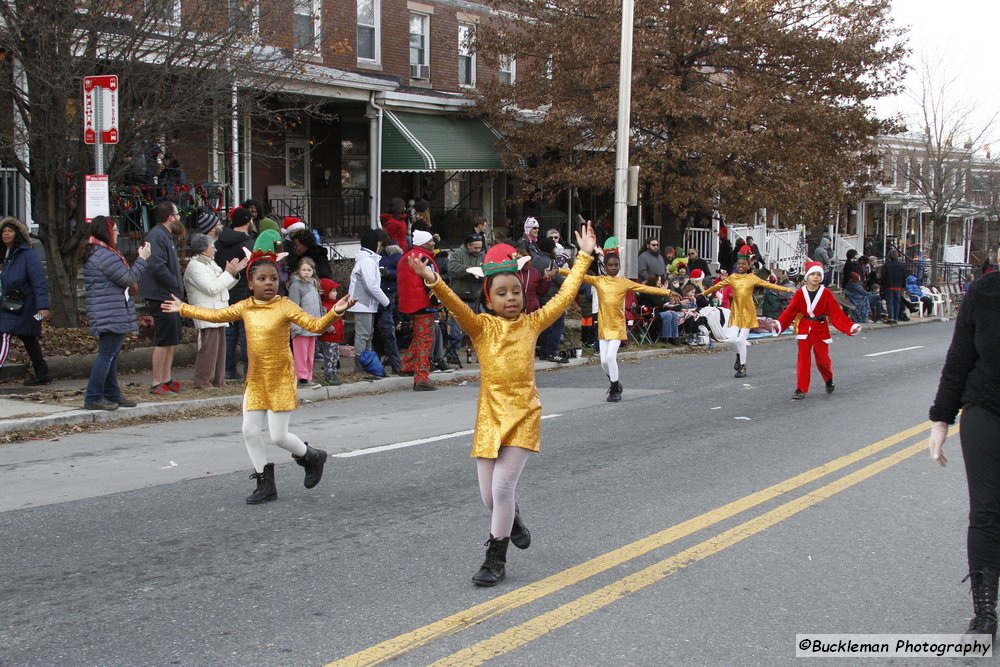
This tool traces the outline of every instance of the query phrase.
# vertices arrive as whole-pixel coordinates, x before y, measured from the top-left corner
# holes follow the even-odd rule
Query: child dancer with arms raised
[[[510,541],[523,550],[530,544],[530,535],[520,518],[515,502],[516,484],[530,453],[539,451],[541,407],[534,376],[534,354],[537,337],[559,317],[575,297],[590,262],[597,239],[589,222],[581,233],[576,234],[579,253],[573,268],[558,293],[537,311],[525,315],[523,290],[518,275],[519,266],[531,258],[517,258],[515,249],[505,243],[491,247],[481,267],[470,267],[469,272],[484,276],[484,304],[487,312],[477,314],[449,289],[430,266],[428,260],[412,256],[408,258],[409,265],[457,319],[460,326],[470,337],[481,365],[481,387],[478,400],[478,411],[471,453],[476,459],[481,496],[492,517],[485,561],[473,580],[476,585],[493,586],[504,579],[507,548]]]
[[[617,353],[622,341],[627,339],[624,303],[627,292],[633,291],[666,297],[676,294],[671,290],[638,283],[619,275],[621,264],[619,253],[614,236],[604,246],[604,268],[606,275],[600,276],[584,275],[583,282],[595,288],[598,296],[598,332],[601,367],[610,380],[607,402],[617,402],[621,400],[623,388],[619,378],[619,370],[617,362]],[[568,275],[569,271],[565,269],[560,269],[561,274]]]
[[[343,314],[353,302],[346,296],[336,303],[335,307],[320,318],[310,316],[287,298],[278,296],[279,276],[277,263],[286,255],[253,251],[247,270],[247,277],[252,296],[222,309],[202,309],[185,304],[175,297],[161,305],[165,312],[179,312],[181,316],[217,323],[243,320],[246,329],[249,360],[244,398],[242,435],[255,470],[256,490],[245,500],[249,504],[260,504],[277,498],[273,463],[268,463],[264,444],[263,429],[266,424],[274,444],[290,452],[297,463],[305,468],[304,486],[311,489],[319,483],[327,457],[326,451],[311,447],[288,430],[291,414],[297,407],[297,396],[294,363],[288,342],[292,323],[315,333],[322,332]]]
[[[737,256],[736,268],[737,272],[728,276],[703,292],[703,296],[707,296],[727,286],[732,286],[731,311],[731,320],[728,325],[732,330],[732,335],[728,342],[733,343],[738,350],[734,367],[736,378],[747,377],[747,340],[750,329],[758,327],[756,308],[753,299],[753,291],[755,287],[787,292],[795,292],[793,288],[785,287],[771,283],[750,272],[750,261],[754,254],[751,246],[743,245]]]

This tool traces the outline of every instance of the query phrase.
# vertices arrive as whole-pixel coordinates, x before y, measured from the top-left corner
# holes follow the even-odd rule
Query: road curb
[[[243,395],[202,398],[168,402],[143,403],[134,408],[123,408],[113,411],[91,411],[81,409],[41,416],[12,419],[0,421],[0,435],[15,432],[43,429],[48,427],[98,423],[112,425],[116,422],[149,416],[161,416],[208,408],[238,406],[242,405]],[[363,395],[387,393],[411,389],[413,380],[408,377],[391,376],[384,379],[310,389],[299,389],[298,394],[299,400],[306,404],[329,400]],[[679,347],[644,350],[622,350],[617,357],[621,360],[634,360],[666,356],[686,352],[688,348]],[[570,359],[566,365],[547,362],[535,362],[535,372],[594,364],[600,360],[596,355],[579,359]],[[478,380],[480,371],[459,369],[451,373],[431,375],[431,380],[450,383],[455,380]],[[751,340],[751,344],[771,343],[796,340],[790,334]],[[896,327],[917,325],[940,321],[939,317],[899,323]],[[867,330],[889,328],[889,324],[868,325]],[[727,346],[725,342],[716,346]],[[708,349],[702,346],[694,349]]]

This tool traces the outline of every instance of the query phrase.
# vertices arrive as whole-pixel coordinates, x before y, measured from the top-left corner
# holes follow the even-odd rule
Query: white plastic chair
[[[931,316],[940,317],[944,316],[945,308],[946,303],[944,297],[939,293],[934,292],[932,289],[925,286],[921,286],[921,292],[932,300]]]

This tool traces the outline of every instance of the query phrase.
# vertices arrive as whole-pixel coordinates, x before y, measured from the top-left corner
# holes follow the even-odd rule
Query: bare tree
[[[212,123],[230,112],[235,92],[240,108],[261,115],[278,110],[263,102],[304,71],[296,57],[292,16],[282,2],[187,0],[12,0],[0,3],[0,45],[4,46],[0,95],[14,104],[14,119],[0,130],[0,162],[15,166],[31,185],[33,214],[46,255],[54,323],[60,326],[76,326],[78,308],[76,286],[78,245],[86,235],[83,208],[83,176],[94,171],[92,149],[83,143],[82,82],[86,75],[116,74],[120,77],[119,102],[120,149],[114,151],[106,170],[112,183],[123,177],[139,148],[185,128],[205,128],[206,138]]]
[[[906,121],[910,132],[901,137],[896,153],[904,162],[902,169],[905,185],[927,210],[931,220],[931,240],[932,282],[938,281],[938,262],[943,261],[943,247],[948,219],[955,215],[967,215],[973,211],[969,197],[970,187],[969,179],[978,158],[982,153],[997,116],[981,121],[975,108],[957,87],[957,79],[930,61],[924,58],[919,74],[919,89],[910,94],[918,104],[917,113]]]

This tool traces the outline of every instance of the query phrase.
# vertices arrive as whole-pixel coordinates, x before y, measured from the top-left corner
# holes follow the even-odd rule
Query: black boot
[[[505,578],[505,572],[506,554],[510,537],[495,538],[490,534],[490,538],[486,544],[487,550],[484,562],[480,570],[472,579],[473,583],[479,586],[490,587],[495,585]]]
[[[997,629],[997,615],[996,610],[998,590],[998,570],[991,568],[983,568],[978,571],[971,572],[963,581],[971,578],[971,588],[975,615],[971,621],[966,634],[988,634],[995,638]]]
[[[623,388],[620,381],[615,381],[610,384],[607,401],[610,402],[620,402]]]
[[[255,473],[250,476],[251,479],[256,479],[257,485],[255,491],[245,499],[247,504],[259,504],[276,499],[277,495],[274,477],[274,463],[269,463],[264,466],[264,471],[260,473]]]
[[[835,390],[835,385],[832,377],[830,380],[826,381],[825,385],[827,394],[832,394]]]
[[[734,371],[738,371],[740,368],[740,356],[738,352],[736,355],[736,359],[734,363]]]
[[[522,521],[518,506],[515,504],[515,514],[511,530],[510,541],[516,547],[520,549],[526,549],[530,546],[531,536],[529,531]]]
[[[297,464],[305,468],[305,473],[304,484],[305,488],[310,489],[316,486],[322,478],[324,466],[329,455],[323,450],[317,449],[311,447],[307,445],[307,450],[305,454],[300,457],[292,455]]]
[[[741,378],[746,377],[747,373],[747,364],[741,364],[737,370],[736,374],[733,376],[736,378]]]

